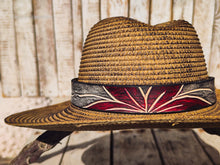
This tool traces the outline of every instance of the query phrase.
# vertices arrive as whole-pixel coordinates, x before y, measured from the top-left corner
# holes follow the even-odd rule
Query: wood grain
[[[79,68],[80,64],[80,62],[82,51],[83,42],[82,19],[82,7],[81,0],[75,0],[73,1],[72,2],[72,9],[73,25],[73,38],[74,58],[74,66],[75,70],[74,75],[75,78],[78,77]]]
[[[71,1],[33,0],[33,4],[34,10],[30,7],[31,1],[25,0],[0,0],[0,56],[1,80],[3,96],[22,96],[33,96],[38,94],[38,83],[40,84],[41,95],[48,96],[69,95],[70,85],[68,85],[69,78],[77,77],[81,54],[83,41],[86,37],[90,28],[101,18],[120,15],[126,16],[129,12],[131,17],[147,23],[155,24],[171,20],[172,14],[173,13],[173,19],[184,19],[190,22],[194,22],[195,26],[203,45],[206,61],[209,65],[209,74],[216,77],[216,87],[220,89],[220,42],[219,38],[220,34],[220,7],[219,0],[213,1],[195,0],[195,6],[193,6],[193,0],[173,0],[173,11],[171,1],[152,0],[152,6],[150,6],[149,0],[113,0],[109,1],[105,0],[72,0],[72,16],[71,13]],[[115,164],[119,164],[124,162],[128,164],[147,161],[153,164],[181,164],[205,163],[210,164],[210,162],[191,133],[185,132],[179,132],[162,131],[156,130],[155,134],[165,162],[161,163],[157,149],[155,147],[156,144],[150,131],[143,132],[134,130],[130,132],[114,132],[115,145],[114,160]],[[44,155],[37,164],[57,164],[62,161],[62,165],[69,164],[86,164],[96,163],[109,164],[109,140],[109,132],[77,132],[71,135],[68,147],[62,159],[63,151],[69,139],[65,139],[58,146]],[[32,9],[34,13],[34,29],[32,22]],[[39,83],[37,81],[37,71],[39,67]],[[34,33],[36,30],[36,44],[34,41]],[[148,8],[152,9],[150,15]],[[73,46],[69,45],[73,41]],[[38,61],[35,60],[37,54]],[[193,12],[194,7],[194,16],[192,16]]]
[[[108,17],[123,16],[127,17],[128,15],[128,0],[102,0],[101,3],[101,19],[108,18]]]
[[[208,143],[206,143],[207,141],[203,141],[202,138],[203,137],[201,133],[201,132],[200,131],[202,130],[196,131],[197,133],[196,132],[195,134],[195,129],[194,132],[193,132],[195,136],[195,137],[200,144],[203,149],[206,153],[209,158],[213,163],[214,164],[218,165],[219,163],[220,165],[220,157],[219,148],[217,146],[218,143],[217,142],[215,143],[212,141],[215,139],[220,139],[217,137],[218,138],[213,138],[213,135],[209,134],[205,136],[205,137],[209,139],[208,140]],[[212,146],[211,147],[210,143],[213,144],[214,144],[214,149],[212,144]],[[199,134],[198,132],[199,132],[200,132]]]
[[[110,160],[109,159],[110,140],[109,131],[103,132],[88,131],[84,132],[76,132],[72,133],[65,153],[61,165],[76,164],[76,165],[95,164],[109,164]]]
[[[134,0],[130,0],[130,6],[129,17],[133,18],[146,23],[149,23],[150,11],[150,0],[138,0],[140,1]]]
[[[153,25],[169,21],[171,20],[171,15],[172,11],[171,7],[172,5],[172,1],[170,0],[163,1],[161,0],[152,0],[151,3],[151,12],[150,23]]]
[[[39,75],[40,87],[40,92],[41,96],[58,96],[58,91],[57,72],[55,46],[54,32],[53,23],[52,0],[46,0],[42,1],[38,0],[34,0],[33,2],[34,10],[34,16],[36,35],[37,56],[38,58]]]
[[[43,133],[38,137],[31,143],[27,144],[15,159],[13,160],[15,165],[20,164],[25,165],[22,163],[28,163],[28,162],[32,165],[48,164],[48,165],[52,164],[56,165],[60,163],[62,160],[62,156],[65,151],[65,149],[69,139],[69,134],[71,134],[71,132],[61,132],[51,131],[47,131]],[[25,160],[26,157],[26,162]]]
[[[99,0],[92,0],[88,1],[86,0],[82,0],[82,18],[83,28],[82,26],[83,30],[83,44],[85,40],[88,34],[88,33],[92,26],[98,22],[100,18],[99,7]]]
[[[56,47],[56,51],[58,79],[58,86],[59,96],[70,96],[71,92],[71,80],[74,76],[74,64],[73,43],[72,21],[71,0],[61,0],[63,1],[57,0],[53,0],[53,4],[54,24],[55,29]]]
[[[215,3],[215,12],[214,19],[213,32],[212,36],[211,51],[210,56],[209,71],[210,75],[214,76],[215,78],[215,82],[216,88],[220,89],[220,1],[218,0],[216,0]]]
[[[214,16],[215,0],[209,0],[211,1],[203,0],[195,0],[194,15],[193,20],[193,24],[198,34],[203,50],[204,53],[207,66],[207,68],[209,68],[209,64],[211,45],[212,33]]]
[[[35,42],[34,33],[33,18],[32,13],[33,11],[32,6],[32,2],[29,0],[15,0],[14,3],[15,25],[17,42],[17,52],[19,63],[19,70],[21,78],[22,96],[37,96],[39,95],[37,66],[36,61],[36,53]]]
[[[191,164],[212,164],[210,160],[195,137],[191,131],[181,130],[183,131],[175,130],[168,130],[156,129],[155,132],[156,139],[163,158],[165,164],[169,165],[170,164],[176,164],[180,165]]]
[[[191,0],[173,0],[173,18],[174,20],[183,19],[189,22],[190,23],[192,23],[193,13],[193,2],[195,1]]]
[[[131,165],[144,164],[150,164],[161,165],[162,163],[160,159],[159,153],[156,146],[155,142],[150,129],[145,129],[141,130],[135,130],[119,131],[115,131],[114,136],[114,165],[118,165],[127,164]]]
[[[3,96],[21,96],[20,83],[18,66],[18,62],[16,54],[16,43],[14,24],[13,5],[13,1],[11,0],[2,0],[0,6],[0,60],[1,72],[2,92]]]

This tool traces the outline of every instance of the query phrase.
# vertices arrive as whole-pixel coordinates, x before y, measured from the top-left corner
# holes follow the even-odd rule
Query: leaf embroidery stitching
[[[82,94],[78,96],[81,97],[95,97],[100,99],[102,100],[95,101],[83,107],[84,108],[91,108],[95,106],[95,110],[98,107],[103,107],[97,109],[108,111],[125,112],[129,112],[134,113],[132,112],[141,113],[156,113],[172,111],[178,110],[178,108],[182,108],[187,105],[177,102],[177,104],[173,105],[171,104],[176,101],[181,100],[185,100],[189,101],[193,99],[198,101],[199,100],[204,103],[210,105],[212,104],[207,100],[203,98],[198,96],[191,95],[189,94],[195,92],[208,91],[213,92],[211,89],[207,88],[203,88],[195,89],[182,93],[181,93],[184,86],[185,85],[181,85],[176,93],[174,93],[170,92],[170,93],[175,94],[171,99],[167,100],[163,98],[164,96],[170,98],[167,96],[171,95],[165,90],[160,92],[156,97],[152,93],[152,89],[153,91],[154,87],[150,86],[145,93],[141,87],[135,88],[137,87],[131,87],[123,88],[122,86],[123,92],[115,94],[115,88],[111,88],[110,86],[108,90],[105,86],[102,86],[108,97],[105,97],[93,94]],[[140,93],[141,98],[137,99],[138,97],[135,96],[135,91]],[[153,101],[151,105],[148,103],[150,97],[153,97]],[[141,100],[145,101],[144,102],[144,105],[140,104]]]

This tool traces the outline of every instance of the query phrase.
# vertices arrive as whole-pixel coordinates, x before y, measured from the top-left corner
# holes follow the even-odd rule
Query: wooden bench
[[[66,146],[60,149],[61,145],[54,148],[39,159],[39,164],[60,164],[64,165],[71,164],[75,164],[79,165],[84,164],[104,164],[119,165],[123,164],[136,165],[143,165],[147,164],[158,165],[176,165],[174,164],[183,165],[188,164],[199,165],[203,164],[212,165],[216,165],[220,164],[220,157],[218,152],[213,148],[203,142],[196,133],[189,129],[139,129],[135,130],[114,131],[116,132],[110,134],[106,132],[86,132],[76,132],[71,134],[66,140],[64,139],[62,143],[67,141]],[[38,163],[33,164],[37,165]]]
[[[0,61],[2,98],[12,99],[11,104],[14,104],[12,97],[19,97],[23,98],[34,97],[41,97],[47,99],[55,100],[62,97],[70,97],[70,80],[77,76],[79,67],[83,44],[90,28],[98,21],[105,18],[113,16],[128,16],[153,25],[159,23],[168,21],[174,19],[184,19],[193,24],[199,36],[203,49],[209,74],[216,77],[216,87],[220,89],[220,78],[219,41],[220,31],[219,27],[220,23],[220,2],[217,0],[168,0],[164,1],[160,0],[72,0],[46,0],[42,1],[36,0],[31,1],[29,0],[1,0],[0,5]],[[190,130],[179,131],[175,130],[148,130],[118,131],[114,131],[113,141],[109,132],[86,132],[74,133],[68,138],[64,139],[65,142],[58,151],[49,153],[41,158],[43,164],[49,161],[64,164],[74,163],[78,160],[85,164],[89,162],[99,163],[96,161],[107,162],[114,162],[114,164],[204,164],[220,164],[218,160],[219,156],[217,152],[205,144]],[[114,150],[111,160],[110,158],[110,148]],[[57,155],[60,158],[46,159]],[[10,111],[10,108],[4,111]],[[25,132],[19,132],[25,134]]]

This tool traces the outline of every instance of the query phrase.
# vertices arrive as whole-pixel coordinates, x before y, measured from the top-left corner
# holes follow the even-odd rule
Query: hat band
[[[105,85],[89,84],[80,82],[76,79],[72,79],[72,95],[71,102],[76,106],[86,109],[91,110],[112,112],[131,113],[167,113],[187,111],[195,110],[210,106],[216,103],[216,98],[214,84],[214,78],[209,76],[208,80],[197,82],[185,84],[163,85],[147,85],[133,86],[129,85],[127,86],[109,85]]]

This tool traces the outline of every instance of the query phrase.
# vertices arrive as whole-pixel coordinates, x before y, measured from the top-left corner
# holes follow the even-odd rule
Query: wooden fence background
[[[197,31],[202,44],[208,69],[210,75],[215,76],[217,80],[215,85],[220,88],[220,22],[220,0],[124,0],[32,0],[0,0],[0,56],[2,95],[10,97],[21,96],[70,96],[70,79],[77,77],[83,43],[90,29],[98,20],[113,16],[127,16],[153,25],[159,23],[175,19],[184,19],[193,24]]]
[[[71,95],[71,79],[77,77],[83,44],[90,28],[98,21],[105,18],[113,16],[127,16],[153,25],[171,20],[184,19],[193,24],[197,31],[203,48],[209,75],[215,76],[216,80],[216,87],[220,89],[220,0],[0,0],[0,81],[2,96],[0,93],[0,100],[4,105],[3,98],[7,98],[6,104],[11,104],[9,109],[1,109],[0,112],[5,115],[0,115],[3,121],[4,116],[13,112],[20,111],[19,106],[15,109],[14,104],[18,104],[21,100],[13,101],[13,98],[31,98],[33,103],[25,105],[31,101],[29,100],[18,105],[25,107],[32,108],[35,103],[33,96],[43,105],[47,104],[45,97],[54,98],[67,97]],[[95,142],[99,142],[98,150],[101,155],[95,154],[100,162],[108,162],[110,134],[109,132],[83,132],[79,133],[74,133],[69,137],[63,140],[61,145],[56,148],[55,152],[48,153],[41,161],[49,157],[53,157],[47,161],[47,164],[81,164],[86,154],[89,157],[84,162],[92,159],[89,147]],[[135,161],[135,155],[120,155],[128,146],[131,138],[134,147],[138,143],[138,147],[144,146],[142,142],[150,146],[155,147],[155,137],[160,140],[159,143],[164,144],[164,137],[166,142],[170,142],[170,138],[178,136],[187,139],[194,139],[194,141],[187,143],[188,147],[195,143],[195,137],[190,133],[179,133],[174,131],[169,134],[155,130],[146,130],[144,133],[136,131],[129,133],[114,132],[114,138],[120,140],[115,142],[115,155],[131,157],[131,161]],[[159,160],[160,155],[154,152],[150,149],[143,159],[155,161]],[[0,124],[1,131],[0,140],[1,145],[7,142],[9,136],[2,135],[13,128],[8,128],[2,129],[2,124]],[[18,133],[27,136],[27,129],[22,132],[20,128],[16,128]],[[19,139],[13,134],[14,141],[11,145],[14,152],[13,148]],[[204,153],[201,148],[194,148],[192,154],[200,151]],[[1,154],[7,151],[9,145],[5,145],[5,149],[1,149]],[[183,146],[187,144],[179,140],[177,143]],[[169,164],[169,157],[167,157],[164,164]],[[164,150],[162,154],[166,155],[168,150]],[[133,147],[131,147],[130,154],[133,154]],[[148,155],[153,155],[152,159],[149,159]],[[183,150],[177,151],[181,155]],[[117,148],[120,142],[121,148]],[[1,141],[4,136],[5,142]],[[120,156],[117,161],[120,163]],[[44,99],[39,101],[39,97]],[[7,114],[2,112],[7,110]],[[142,148],[145,152],[147,148]],[[200,158],[196,161],[201,162]]]

